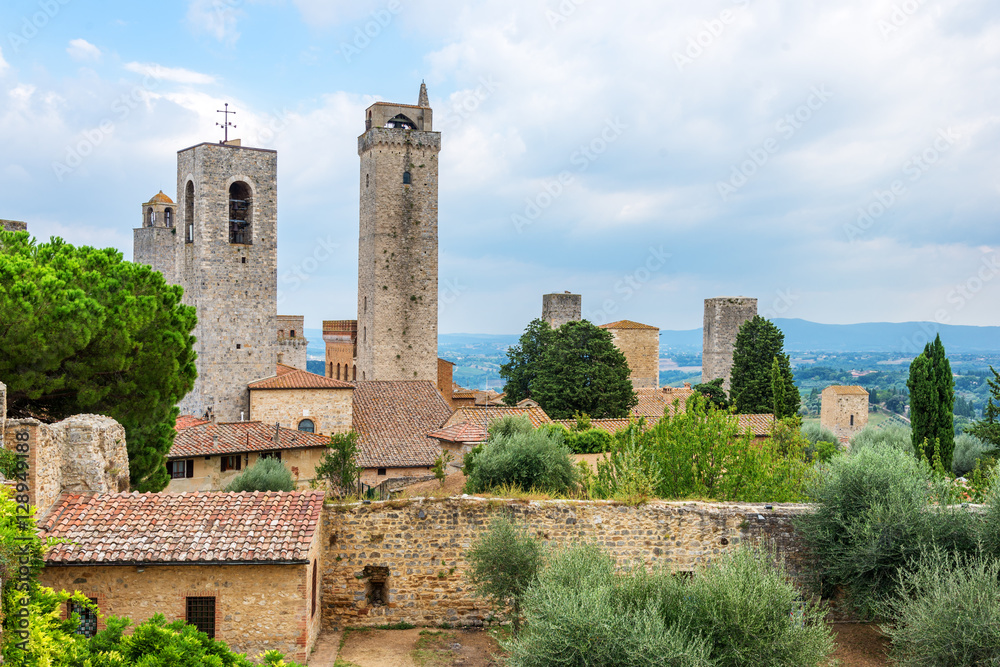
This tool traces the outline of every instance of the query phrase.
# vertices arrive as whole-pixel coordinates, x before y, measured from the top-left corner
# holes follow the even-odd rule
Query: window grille
[[[89,638],[94,636],[97,631],[97,613],[77,603],[71,601],[69,604],[69,614],[76,613],[80,616],[80,622],[78,627],[76,633]],[[95,598],[89,598],[91,602],[97,603]]]
[[[215,639],[215,627],[216,601],[215,597],[186,597],[186,621],[211,638]]]

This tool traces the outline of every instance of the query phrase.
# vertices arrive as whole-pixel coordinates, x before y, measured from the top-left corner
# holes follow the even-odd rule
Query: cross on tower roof
[[[217,113],[223,113],[225,121],[224,123],[216,123],[217,126],[224,128],[224,141],[221,143],[228,143],[228,128],[231,127],[236,128],[235,124],[228,121],[228,115],[234,115],[237,113],[235,111],[231,112],[228,111],[228,103],[225,103],[225,110],[217,110]]]

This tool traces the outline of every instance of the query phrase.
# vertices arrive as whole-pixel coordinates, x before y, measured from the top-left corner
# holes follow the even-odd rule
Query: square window
[[[214,639],[215,635],[215,627],[216,601],[215,597],[186,597],[186,622],[194,626],[200,631],[206,633],[209,637]]]
[[[169,461],[167,465],[171,479],[176,479],[193,478],[193,460],[175,460],[173,461]]]
[[[234,456],[221,456],[221,472],[226,472],[232,470],[241,470],[242,458],[239,454]]]
[[[240,345],[242,344],[236,344],[236,349],[239,350],[240,350],[242,346]]]
[[[387,472],[386,468],[378,468],[377,471],[377,475],[380,476],[384,476],[388,473]]]
[[[97,614],[94,610],[86,608],[84,606],[74,602],[69,602],[69,614],[77,613],[80,618],[80,623],[76,632],[86,637],[93,637],[97,631]],[[96,604],[97,600],[94,598],[89,598],[90,601]]]

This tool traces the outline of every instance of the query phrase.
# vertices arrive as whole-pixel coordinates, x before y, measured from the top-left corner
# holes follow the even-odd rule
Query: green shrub
[[[529,418],[526,416],[507,415],[490,423],[488,427],[488,442],[500,438],[505,438],[513,436],[517,434],[524,434],[532,432],[534,429]]]
[[[595,428],[590,428],[585,430],[579,431],[571,430],[566,432],[565,437],[565,443],[569,447],[570,451],[576,454],[587,454],[602,453],[610,451],[614,442],[613,436],[607,432],[603,430]]]
[[[955,443],[952,464],[952,472],[957,477],[963,477],[975,469],[977,461],[981,458],[995,453],[995,448],[972,435],[962,434],[955,438]]]
[[[490,527],[473,544],[466,557],[469,563],[467,575],[478,596],[490,598],[496,609],[511,608],[511,618],[515,634],[520,627],[521,601],[526,590],[536,579],[543,555],[540,541],[528,535],[524,527],[516,525],[509,517],[503,516],[492,521]]]
[[[516,486],[524,490],[535,489],[545,493],[563,494],[571,490],[577,482],[578,474],[569,452],[558,431],[540,430],[517,431],[510,434],[493,436],[479,454],[474,457],[471,471],[467,469],[466,491],[470,493],[482,493],[497,487]]]
[[[850,442],[852,452],[856,452],[864,448],[880,445],[886,445],[915,457],[912,441],[911,429],[905,426],[893,425],[881,428],[869,425],[856,434]]]
[[[827,428],[823,426],[818,422],[811,422],[803,425],[801,429],[802,435],[814,445],[819,442],[838,442],[837,436]]]
[[[15,475],[19,473],[19,460],[17,456],[14,452],[3,447],[0,447],[0,476],[9,480],[15,479]]]
[[[928,467],[915,459],[912,453],[887,445],[864,446],[849,456],[834,457],[811,493],[816,503],[814,511],[797,518],[797,530],[816,559],[816,571],[827,592],[838,586],[845,587],[857,611],[865,618],[875,615],[880,604],[896,593],[897,571],[908,566],[923,551],[935,547],[951,552],[968,553],[975,550],[980,531],[978,519],[961,507],[933,504],[934,500],[951,501],[950,483],[934,477]]]
[[[809,443],[805,449],[806,460],[827,463],[834,456],[840,452],[839,438],[834,433],[817,422],[811,422],[801,427],[801,433]]]
[[[291,491],[295,489],[295,483],[290,470],[278,459],[272,458],[258,459],[258,461],[235,477],[223,491],[230,492],[273,491]]]
[[[892,655],[902,667],[934,667],[939,665],[982,666],[1000,664],[1000,561],[988,558],[951,555],[936,551],[923,558],[917,566],[899,571],[897,583],[900,594],[883,606],[883,615],[893,620],[882,629],[892,641]]]
[[[357,465],[356,460],[359,450],[358,440],[359,436],[355,430],[331,435],[330,440],[326,450],[315,468],[316,479],[326,481],[333,493],[339,497],[344,497],[357,493],[361,473],[363,469]]]
[[[638,444],[637,437],[642,431],[637,425],[632,425],[617,435],[619,441],[608,457],[598,461],[597,474],[588,477],[588,495],[593,498],[622,500],[627,502],[655,497],[661,481],[661,474],[659,466],[651,450]]]

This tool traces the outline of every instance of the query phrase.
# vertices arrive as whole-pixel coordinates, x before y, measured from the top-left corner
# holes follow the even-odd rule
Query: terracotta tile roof
[[[360,381],[355,384],[353,407],[353,428],[360,435],[358,465],[364,467],[414,467],[431,466],[442,450],[439,443],[426,435],[441,428],[453,412],[433,383],[428,381]]]
[[[655,420],[662,418],[668,407],[673,415],[673,402],[679,401],[681,412],[685,409],[687,399],[694,393],[694,389],[684,388],[665,388],[661,389],[649,388],[640,388],[635,391],[640,402],[632,410],[631,415],[637,417],[641,416]]]
[[[739,426],[742,431],[750,430],[753,435],[759,437],[764,437],[770,435],[775,419],[773,414],[737,414]]]
[[[628,320],[622,320],[616,322],[600,325],[599,328],[606,329],[617,329],[621,330],[625,329],[636,330],[654,330],[659,331],[658,327],[643,324]]]
[[[453,425],[430,433],[428,433],[428,437],[448,442],[465,443],[475,443],[484,442],[487,437],[487,433],[480,420],[480,423],[468,422]]]
[[[176,419],[175,426],[175,430],[180,431],[195,426],[207,423],[210,421],[190,415],[181,415]]]
[[[825,388],[822,393],[830,392],[831,393],[843,395],[868,395],[868,391],[859,386],[830,386]]]
[[[183,458],[199,456],[320,447],[326,447],[330,441],[329,436],[323,436],[282,427],[279,430],[279,443],[274,442],[275,426],[257,422],[216,423],[204,422],[178,432],[167,458]]]
[[[592,419],[590,423],[592,428],[600,429],[612,435],[634,423],[635,419]],[[571,430],[576,424],[576,420],[557,420],[554,422],[564,426]],[[646,419],[645,426],[648,430],[657,420]]]
[[[279,364],[276,375],[249,383],[247,387],[251,390],[311,389],[352,389],[354,385],[348,382],[337,380],[303,370],[290,367]]]
[[[527,416],[535,428],[543,424],[552,422],[551,418],[547,415],[541,407],[527,407],[523,408],[504,406],[491,406],[487,409],[482,406],[463,406],[458,408],[445,424],[446,427],[462,424],[467,422],[482,425],[487,412],[490,424],[503,416]]]
[[[170,493],[64,494],[42,521],[41,536],[70,540],[50,548],[45,556],[46,564],[109,563],[275,562],[306,561],[310,545],[317,531],[324,498],[323,491],[282,493]]]

